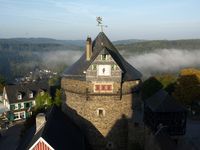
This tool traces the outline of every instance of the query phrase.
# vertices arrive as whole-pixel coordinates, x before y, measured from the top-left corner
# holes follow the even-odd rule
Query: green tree
[[[62,91],[60,89],[56,89],[56,92],[54,102],[57,106],[60,106],[62,103]]]
[[[164,75],[160,75],[156,76],[156,78],[162,85],[164,90],[165,89],[171,96],[172,92],[174,92],[175,88],[176,80],[177,82],[177,77],[175,75],[169,74],[162,74]]]
[[[35,100],[36,102],[36,111],[38,109],[42,109],[48,107],[50,107],[53,103],[51,96],[46,92],[44,93],[40,93],[36,96]]]
[[[199,87],[200,81],[200,70],[194,69],[184,69],[182,70],[181,70],[180,74],[177,80],[177,82],[175,86],[175,90],[173,94],[174,96],[177,100],[178,101],[185,105],[193,105],[191,104],[200,100],[200,85]]]

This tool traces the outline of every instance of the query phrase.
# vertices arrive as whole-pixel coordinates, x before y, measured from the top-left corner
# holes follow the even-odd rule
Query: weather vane
[[[103,27],[107,27],[107,25],[103,25],[102,21],[102,17],[98,16],[100,17],[96,17],[96,20],[98,24],[96,25],[100,27],[102,33],[103,31]]]

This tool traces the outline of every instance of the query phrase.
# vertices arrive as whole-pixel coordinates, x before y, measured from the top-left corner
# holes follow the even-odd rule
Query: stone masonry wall
[[[122,96],[120,100],[116,100],[116,95],[108,94],[109,95],[96,94],[92,93],[93,86],[91,82],[80,81],[62,78],[62,87],[65,91],[66,99],[66,106],[62,109],[71,116],[75,121],[79,125],[85,128],[90,143],[94,149],[101,150],[105,149],[106,146],[117,150],[126,149],[128,140],[128,119],[132,117],[133,113],[132,107],[133,103],[133,97],[132,90],[138,83],[135,81],[124,82],[122,85]],[[104,112],[104,116],[98,116],[98,109],[102,109]],[[114,83],[114,89],[119,89],[121,85],[120,83]],[[88,88],[89,94],[86,94],[86,90]],[[113,92],[117,95],[117,90]],[[75,110],[70,112],[69,109]],[[66,107],[69,107],[68,110]],[[89,100],[87,97],[89,96]]]

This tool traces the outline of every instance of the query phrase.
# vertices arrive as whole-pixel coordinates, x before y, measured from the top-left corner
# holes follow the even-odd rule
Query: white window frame
[[[17,97],[18,100],[22,100],[22,94],[18,94]]]
[[[21,109],[24,109],[24,103],[21,103]]]
[[[32,106],[35,106],[36,104],[35,100],[32,101]]]
[[[19,103],[15,104],[15,110],[18,110],[19,109],[18,104]]]
[[[18,117],[13,120],[17,120],[22,119],[20,117],[20,113],[19,112],[15,112],[14,115],[15,116],[16,115]]]
[[[21,111],[23,112],[19,112],[19,118],[21,119],[25,119],[26,118],[25,113],[25,111]],[[23,113],[24,117],[25,118],[21,118],[21,113]]]
[[[98,108],[97,111],[97,116],[100,117],[104,117],[105,115],[105,109],[103,108]],[[101,116],[99,112],[102,111],[103,113]]]
[[[29,94],[29,98],[33,98],[33,92],[32,92],[30,93]]]

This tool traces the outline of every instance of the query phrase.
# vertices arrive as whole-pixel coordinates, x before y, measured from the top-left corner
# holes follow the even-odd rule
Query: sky
[[[172,40],[175,39],[193,39],[200,38],[200,0],[108,0],[41,0],[0,0],[0,38],[27,37],[45,37],[58,39],[71,40],[86,39],[87,36],[95,37],[100,31],[99,27],[97,26],[96,17],[100,15],[103,19],[103,23],[108,26],[104,31],[111,40],[136,39],[149,39],[147,40],[164,39]]]

